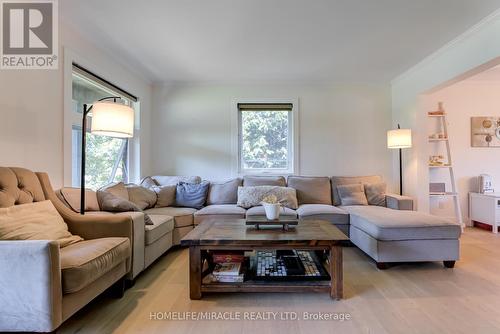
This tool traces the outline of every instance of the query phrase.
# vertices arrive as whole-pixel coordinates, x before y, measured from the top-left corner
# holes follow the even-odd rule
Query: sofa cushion
[[[289,176],[287,180],[288,186],[296,189],[297,193],[298,204],[320,204],[331,205],[332,203],[330,177],[315,177],[293,176]]]
[[[225,219],[223,218],[232,219],[245,219],[246,210],[240,207],[235,204],[222,204],[220,205],[211,205],[207,206],[200,210],[194,213],[194,225],[198,225],[208,220],[215,219]]]
[[[237,205],[244,208],[248,208],[260,205],[263,200],[266,196],[272,195],[276,196],[278,202],[284,206],[295,210],[298,206],[296,194],[296,190],[292,188],[287,187],[269,186],[249,186],[247,187],[238,187],[238,198]]]
[[[209,187],[209,181],[204,181],[200,183],[191,183],[181,182],[177,185],[176,190],[175,206],[180,207],[184,207],[200,209],[204,206],[206,200]]]
[[[128,238],[99,238],[101,239],[86,240],[68,246],[60,250],[60,255],[63,293],[73,293],[79,291],[92,283],[122,262],[126,260],[131,255],[130,242]]]
[[[152,225],[145,225],[145,245],[149,245],[153,243],[162,237],[166,234],[171,232],[174,228],[174,221],[173,217],[165,215],[149,215],[153,223]]]
[[[315,204],[303,204],[296,210],[299,218],[304,219],[312,219],[325,220],[331,222],[335,224],[349,224],[349,214],[344,210],[340,208],[331,205]]]
[[[333,176],[331,179],[332,190],[333,200],[333,205],[341,205],[341,203],[337,188],[338,185],[352,184],[356,184],[358,183],[362,184],[367,183],[377,183],[382,182],[381,176],[375,175],[371,176]]]
[[[133,184],[127,184],[126,187],[129,197],[129,201],[135,204],[142,210],[155,206],[157,199],[156,193],[152,190],[144,187]]]
[[[364,190],[363,184],[347,184],[345,185],[341,185],[337,186],[337,189],[342,205],[346,206],[353,205],[368,205],[367,199]]]
[[[142,212],[142,210],[136,205],[130,201],[124,199],[116,196],[113,194],[106,191],[98,190],[97,193],[97,197],[102,211],[113,212]],[[152,225],[153,223],[148,215],[144,213],[144,221],[146,225]]]
[[[166,185],[164,186],[154,186],[151,188],[156,194],[157,200],[155,206],[156,207],[167,207],[175,205],[175,201],[176,191],[177,186],[175,185]]]
[[[372,237],[378,240],[388,241],[403,240],[442,239],[459,239],[461,232],[460,224],[444,218],[415,211],[400,211],[378,206],[344,206],[343,209],[349,212],[351,225],[363,231]]]
[[[379,183],[365,183],[364,185],[364,189],[369,206],[370,205],[382,206],[386,207],[386,192],[387,186],[385,182],[381,182]]]
[[[7,208],[0,208],[0,242],[3,240],[56,240],[62,248],[72,244],[84,240],[76,235],[72,235],[68,230],[68,226],[50,200],[45,201],[35,202],[12,206]]]
[[[246,211],[244,208],[240,207],[235,204],[223,204],[219,205],[209,205],[194,213],[195,216],[208,215],[245,215]]]
[[[198,210],[191,208],[169,207],[163,207],[161,208],[153,208],[145,210],[144,212],[150,215],[165,215],[174,217],[174,227],[180,227],[189,226],[193,225],[193,214]]]
[[[259,176],[247,175],[249,176],[244,176],[243,181],[243,186],[247,187],[248,186],[274,186],[285,187],[286,185],[286,181],[284,177],[282,176]]]
[[[246,211],[246,217],[259,216],[265,216],[265,210],[263,206],[256,206],[251,208]],[[280,210],[280,216],[292,217],[296,218],[298,213],[294,210],[286,207],[282,207]]]
[[[105,191],[112,194],[117,197],[124,199],[128,201],[129,199],[128,191],[127,190],[124,183],[122,182],[118,182],[116,183],[112,183],[100,188],[99,190],[101,191]]]
[[[207,199],[207,205],[232,204],[236,204],[237,200],[238,187],[242,185],[243,180],[240,178],[236,178],[234,179],[219,183],[211,182],[209,188]]]
[[[152,177],[148,176],[146,176],[141,180],[140,185],[148,189],[154,187],[152,186],[157,186],[159,185]]]
[[[74,211],[78,213],[80,212],[80,202],[81,192],[80,188],[65,187],[57,191],[56,190],[56,194],[61,201]],[[86,189],[85,194],[85,211],[101,211],[98,203],[97,198],[96,192],[90,189]]]
[[[156,176],[151,176],[151,177],[157,184],[161,186],[170,185],[176,185],[180,182],[193,183],[200,183],[202,179],[198,176],[166,176],[158,175]]]

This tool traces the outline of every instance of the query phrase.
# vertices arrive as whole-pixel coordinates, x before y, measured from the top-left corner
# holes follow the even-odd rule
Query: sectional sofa
[[[299,206],[295,211],[286,207],[281,214],[302,219],[319,219],[329,221],[350,237],[352,243],[374,259],[379,269],[385,269],[388,263],[400,262],[443,261],[446,267],[452,267],[459,258],[459,239],[462,228],[456,223],[443,218],[413,211],[413,201],[410,197],[391,194],[385,194],[385,206],[342,206],[337,189],[339,185],[362,183],[377,183],[383,181],[380,176],[345,177],[271,176],[246,176],[222,182],[211,182],[205,206],[201,209],[174,207],[155,207],[143,210],[152,218],[153,225],[144,225],[144,214],[136,212],[119,214],[130,214],[133,218],[133,240],[132,269],[127,278],[133,279],[173,245],[179,245],[181,238],[196,226],[209,219],[220,218],[232,218],[243,219],[250,216],[265,216],[262,205],[247,209],[237,206],[238,187],[266,185],[277,186],[287,186],[295,189]],[[202,182],[199,176],[157,176],[148,177],[146,182],[159,186],[175,185],[181,181],[195,183]],[[146,188],[152,184],[143,184]]]

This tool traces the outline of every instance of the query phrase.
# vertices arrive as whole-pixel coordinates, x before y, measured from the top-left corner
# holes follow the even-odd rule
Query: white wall
[[[138,96],[141,102],[141,125],[143,135],[141,139],[141,154],[142,174],[150,174],[149,156],[150,138],[151,88],[150,83],[128,67],[123,65],[114,57],[87,41],[70,27],[62,22],[59,27],[60,49],[59,55],[60,61],[58,70],[0,70],[0,166],[20,166],[37,171],[47,171],[55,188],[63,185],[63,104],[64,88],[63,71],[64,65],[62,60],[65,49],[69,49],[80,57],[94,71],[121,87]]]
[[[353,175],[380,174],[389,180],[391,173],[390,157],[392,153],[386,147],[386,131],[391,127],[390,101],[389,88],[385,86],[361,85],[285,84],[192,84],[190,85],[172,85],[156,86],[153,91],[154,108],[152,126],[153,139],[152,168],[155,174],[179,174],[198,175],[210,179],[222,179],[230,177],[232,172],[231,137],[231,125],[232,101],[236,98],[299,98],[299,119],[300,175]]]
[[[418,199],[418,210],[429,211],[428,188],[428,171],[427,162],[428,158],[427,141],[427,126],[426,108],[421,95],[431,90],[457,80],[467,75],[488,63],[495,63],[500,55],[500,13],[499,10],[474,27],[396,79],[392,83],[392,112],[394,124],[400,123],[405,127],[412,127],[414,134],[413,148],[406,151],[404,178],[406,193]]]
[[[500,117],[500,80],[496,82],[484,83],[464,81],[425,96],[425,105],[431,107],[442,101],[448,114],[449,132],[453,163],[459,192],[462,211],[464,218],[468,217],[468,192],[477,190],[477,176],[482,173],[490,174],[493,178],[494,188],[500,191],[500,148],[493,148],[471,147],[471,116],[495,116]],[[446,216],[454,216],[452,199],[435,198],[431,202],[431,213]],[[438,182],[442,175],[431,175],[431,180]],[[430,147],[440,145],[444,146],[444,144],[429,144]],[[433,124],[429,124],[430,129]]]

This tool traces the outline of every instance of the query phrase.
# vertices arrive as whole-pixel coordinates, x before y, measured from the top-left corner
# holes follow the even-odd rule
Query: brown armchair
[[[127,216],[82,216],[67,208],[56,196],[46,173],[34,173],[26,169],[0,167],[0,208],[40,201],[50,200],[63,218],[72,234],[81,236],[84,240],[61,249],[56,241],[44,240],[26,240],[0,241],[0,331],[25,331],[48,332],[53,331],[64,321],[101,293],[112,286],[119,292],[123,293],[123,279],[130,269],[131,252],[130,243],[132,236],[132,219]]]

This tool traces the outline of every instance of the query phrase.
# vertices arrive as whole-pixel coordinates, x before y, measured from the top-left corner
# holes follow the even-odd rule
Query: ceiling
[[[500,7],[500,0],[207,0],[151,0],[147,1],[117,0],[65,0],[59,2],[61,19],[67,24],[72,25],[84,35],[141,72],[154,82],[252,82],[283,81],[388,82],[463,32]]]

